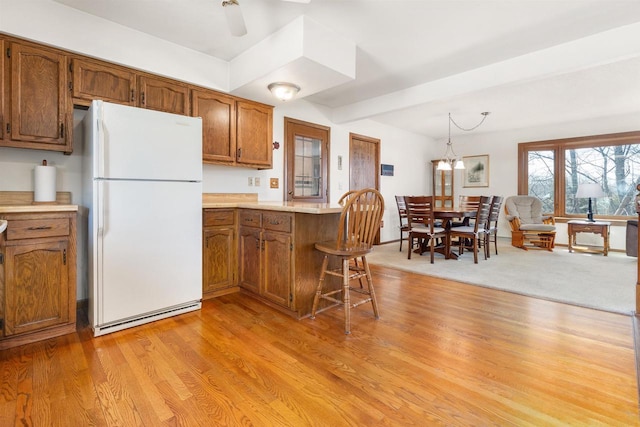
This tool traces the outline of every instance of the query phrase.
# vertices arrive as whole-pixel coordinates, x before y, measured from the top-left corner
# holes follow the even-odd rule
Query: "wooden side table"
[[[600,234],[603,238],[603,249],[601,250],[594,249],[586,250],[589,252],[595,252],[599,253],[602,252],[606,256],[608,255],[609,247],[610,222],[599,221],[593,222],[578,220],[568,221],[568,246],[569,252],[572,252],[576,243],[576,234],[581,232],[586,233]]]

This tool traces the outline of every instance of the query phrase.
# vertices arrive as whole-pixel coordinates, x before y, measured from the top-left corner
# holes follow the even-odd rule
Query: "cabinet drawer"
[[[242,226],[261,227],[261,216],[260,212],[254,211],[241,210],[239,214],[239,224]]]
[[[263,228],[266,230],[278,231],[290,233],[292,230],[292,214],[287,214],[266,212],[263,215]]]
[[[234,211],[232,210],[206,209],[203,216],[204,222],[205,227],[217,226],[234,225],[235,221],[234,216]]]
[[[603,232],[607,229],[606,228],[598,225],[584,225],[580,224],[582,225],[573,225],[571,229],[575,232],[583,232],[598,233]]]
[[[7,233],[7,240],[12,240],[61,236],[68,236],[70,232],[69,227],[69,218],[53,218],[50,219],[16,220],[11,220],[8,222]]]

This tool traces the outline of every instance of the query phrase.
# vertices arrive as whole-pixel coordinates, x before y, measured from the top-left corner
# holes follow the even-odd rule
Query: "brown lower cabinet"
[[[0,219],[8,220],[7,231],[0,236],[0,320],[0,350],[73,332],[76,326],[76,212],[55,212],[50,213],[10,213],[0,215]]]
[[[293,269],[293,261],[294,214],[270,211],[240,210],[239,216],[240,232],[239,253],[240,261],[239,270],[240,286],[282,307],[290,308],[293,301],[292,279]]]
[[[237,244],[229,244],[237,253],[236,273],[238,285],[242,291],[292,316],[299,318],[309,315],[323,257],[314,247],[315,241],[335,239],[339,213],[323,214],[314,214],[254,209],[237,209]],[[231,283],[223,279],[232,273],[226,273],[228,267],[234,263],[228,255],[220,255],[215,258],[210,255],[210,249],[205,249],[204,261],[205,295],[208,283],[213,283],[212,277],[219,277],[218,283]],[[219,237],[217,253],[224,254],[224,239]],[[205,209],[205,218],[216,211],[225,212],[229,209]],[[205,226],[205,237],[208,231]],[[228,285],[228,289],[235,285]]]
[[[237,288],[236,258],[237,234],[235,209],[204,209],[203,215],[203,298],[209,298],[232,291]]]

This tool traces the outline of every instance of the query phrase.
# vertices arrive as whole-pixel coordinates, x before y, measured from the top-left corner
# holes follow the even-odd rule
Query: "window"
[[[594,216],[602,218],[621,219],[636,215],[635,204],[636,187],[640,182],[640,132],[623,133],[557,140],[522,143],[518,145],[519,161],[519,174],[518,193],[535,196],[543,201],[543,211],[561,217],[584,217],[587,211],[588,199],[575,198],[578,185],[584,183],[598,183],[606,196],[592,200]]]
[[[294,155],[294,198],[305,197],[319,197],[321,194],[321,169],[323,158],[322,141],[319,139],[301,135],[294,135],[295,154]]]
[[[285,155],[286,163],[285,167],[286,175],[286,200],[318,202],[326,202],[328,198],[328,166],[329,128],[288,118],[285,117]]]

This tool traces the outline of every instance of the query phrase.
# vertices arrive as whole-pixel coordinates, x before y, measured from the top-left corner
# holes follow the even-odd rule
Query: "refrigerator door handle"
[[[106,206],[107,201],[106,188],[104,181],[98,181],[98,196],[99,204],[100,208],[98,212],[98,236],[101,237],[105,235],[107,223],[106,218],[107,207]]]
[[[106,159],[105,155],[106,147],[105,147],[108,141],[108,137],[103,114],[103,110],[102,107],[99,111],[99,117],[97,120],[97,144],[99,164],[98,165],[98,176],[103,177],[105,176],[105,163]]]

